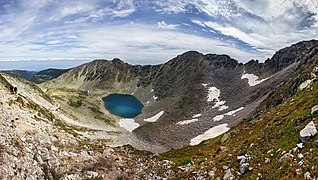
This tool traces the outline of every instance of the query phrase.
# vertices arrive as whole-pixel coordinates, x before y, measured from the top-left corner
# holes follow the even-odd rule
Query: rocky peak
[[[283,69],[297,61],[304,55],[308,53],[314,48],[318,46],[318,41],[316,40],[312,40],[310,41],[305,41],[294,44],[289,47],[284,48],[278,51],[274,54],[272,58],[265,61],[264,66],[265,71],[270,73],[273,74]]]
[[[114,58],[112,61],[113,64],[125,64],[123,61],[118,58]]]
[[[239,65],[238,61],[234,59],[233,60],[230,56],[226,55],[209,54],[208,54],[204,56],[204,59],[209,62],[210,65],[213,65],[218,68],[222,67],[227,68],[234,68]]]

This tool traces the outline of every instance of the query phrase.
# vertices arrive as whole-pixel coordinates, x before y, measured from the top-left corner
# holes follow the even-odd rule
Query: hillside
[[[130,65],[118,59],[110,61],[104,60],[98,60],[85,64],[73,69],[57,78],[40,86],[51,96],[63,99],[71,99],[79,96],[86,89],[92,90],[92,94],[85,104],[93,103],[110,93],[123,93],[132,94],[142,101],[145,106],[142,113],[133,120],[141,126],[131,133],[148,146],[142,146],[134,141],[129,142],[134,146],[138,148],[159,152],[174,148],[179,148],[191,144],[196,144],[205,139],[200,136],[213,127],[221,127],[220,132],[225,132],[230,128],[234,127],[244,119],[252,117],[266,108],[276,106],[295,93],[299,85],[307,77],[302,73],[317,51],[318,41],[313,40],[298,43],[280,50],[263,63],[253,60],[245,64],[240,63],[226,55],[209,54],[205,55],[194,51],[187,52],[163,64],[151,66]],[[160,116],[153,122],[147,122],[146,119]],[[120,118],[109,115],[110,118],[119,122]],[[100,107],[101,112],[103,107]]]
[[[312,40],[298,43],[278,51],[274,56],[263,63],[253,60],[245,64],[240,63],[226,55],[204,54],[192,51],[180,55],[164,64],[152,66],[132,66],[118,59],[110,61],[98,60],[77,67],[52,80],[38,86],[28,81],[0,73],[0,100],[1,104],[0,115],[1,130],[0,143],[0,179],[25,179],[29,178],[48,179],[317,179],[318,145],[317,128],[318,114],[318,41]],[[146,105],[141,114],[132,120],[141,125],[131,132],[120,125],[124,120],[111,114],[104,109],[101,98],[110,93],[132,93]],[[10,86],[18,87],[18,93],[13,95],[10,91]],[[138,150],[134,148],[149,150],[158,154]],[[90,94],[83,93],[87,89],[91,90]]]
[[[317,78],[318,72],[318,57],[317,52],[310,60],[300,66],[306,66],[302,71],[298,71],[298,78],[293,81],[303,78],[301,85],[296,87],[291,83],[284,83],[284,90],[295,89],[295,94],[285,99],[278,105],[265,110],[253,117],[246,119],[240,124],[219,137],[206,141],[197,146],[189,146],[181,149],[169,151],[161,155],[161,159],[169,159],[176,163],[175,168],[177,172],[176,179],[195,177],[207,177],[212,179],[221,178],[227,179],[231,177],[238,177],[242,179],[317,179],[318,143],[318,138],[315,134],[318,121],[316,105],[318,104],[317,92],[318,84]],[[315,135],[312,137],[308,136],[305,142],[301,135],[301,131],[312,121],[316,126],[312,131]]]
[[[150,153],[146,152],[138,151],[128,146],[116,148],[111,148],[106,145],[109,140],[109,136],[99,139],[93,136],[88,136],[92,132],[97,132],[101,130],[91,128],[84,128],[78,125],[71,124],[67,114],[64,114],[54,101],[48,97],[35,85],[23,80],[8,76],[0,73],[0,122],[1,126],[0,133],[0,179],[125,179],[129,178],[138,179],[147,179],[155,177],[171,177],[174,173],[169,169],[170,164],[164,161],[158,161]],[[8,87],[13,85],[18,87],[18,94],[11,94]],[[170,172],[170,174],[166,174],[162,172]]]
[[[34,83],[39,84],[49,80],[51,80],[58,77],[64,73],[70,70],[71,69],[57,69],[52,68],[44,70],[37,72],[33,71],[19,70],[12,70],[2,71],[2,72],[10,75],[16,77],[28,80]]]

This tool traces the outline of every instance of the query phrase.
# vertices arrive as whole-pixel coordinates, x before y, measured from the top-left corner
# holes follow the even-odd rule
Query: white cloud
[[[164,21],[159,22],[157,23],[159,28],[164,29],[170,30],[177,29],[178,25],[172,24],[168,24]]]
[[[52,41],[48,41],[47,44],[52,45],[64,43],[62,41],[58,40],[54,40]]]
[[[216,53],[223,54],[227,52],[233,57],[246,62],[250,58],[256,57],[256,54],[250,53],[234,48],[231,43],[191,34],[168,30],[162,30],[149,25],[139,24],[135,23],[131,24],[112,26],[107,26],[98,28],[70,30],[54,30],[62,34],[60,37],[56,34],[49,32],[41,35],[31,36],[25,39],[12,42],[4,45],[0,45],[0,53],[5,54],[2,59],[18,59],[22,57],[29,58],[36,57],[39,59],[64,58],[76,58],[80,59],[91,58],[106,58],[110,59],[117,57],[134,64],[155,64],[165,62],[179,54],[183,53],[190,50],[196,50],[205,53]],[[77,34],[70,45],[76,46],[65,49],[61,44],[61,48],[58,48],[59,42],[55,39],[64,39],[68,37],[72,37],[75,32]],[[54,40],[46,41],[54,45],[55,49],[39,44],[34,44],[31,42],[44,40],[53,36]]]
[[[93,7],[89,5],[85,4],[79,4],[75,5],[72,5],[65,7],[61,9],[61,16],[64,17],[70,15],[76,14],[84,12],[87,12],[93,9]]]
[[[202,22],[198,20],[191,20],[192,22],[200,26],[205,27],[207,26]]]
[[[265,0],[261,2],[248,0],[177,0],[145,1],[123,0],[102,1],[94,0],[90,1],[82,0],[73,1],[51,0],[38,0],[30,1],[22,0],[20,5],[13,6],[4,14],[0,14],[0,51],[3,59],[10,58],[38,58],[42,59],[59,58],[110,58],[118,57],[133,63],[140,63],[145,64],[163,62],[179,54],[189,50],[196,50],[206,53],[228,54],[235,58],[244,62],[253,58],[263,60],[272,55],[276,50],[302,40],[318,38],[318,15],[318,1],[308,0]],[[154,20],[158,24],[153,24],[153,19],[146,17],[131,16],[136,19],[129,19],[129,16],[141,9],[143,13],[152,10],[162,13]],[[204,29],[188,25],[192,22],[205,28]],[[250,46],[242,46],[242,42],[246,44]],[[172,25],[166,22],[175,22]],[[174,13],[179,13],[180,17]]]

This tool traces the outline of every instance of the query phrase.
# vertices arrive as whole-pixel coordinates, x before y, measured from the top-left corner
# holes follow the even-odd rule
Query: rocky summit
[[[261,63],[257,60],[252,60],[244,64],[226,55],[206,54],[190,51],[176,57],[165,63],[157,65],[130,65],[119,59],[107,60],[96,60],[68,70],[49,70],[43,72],[51,75],[39,85],[6,72],[2,72],[0,78],[0,97],[1,101],[0,118],[1,129],[0,144],[1,165],[0,174],[1,179],[223,179],[314,179],[318,177],[317,170],[317,114],[318,40],[301,42],[277,51],[272,57]],[[144,106],[141,114],[132,118],[122,118],[112,114],[106,110],[102,98],[115,93],[133,95],[141,101]],[[18,91],[12,91],[12,87],[16,87]]]

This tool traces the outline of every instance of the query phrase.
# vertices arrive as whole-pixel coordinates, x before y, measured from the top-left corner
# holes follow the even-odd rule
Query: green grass
[[[82,100],[69,100],[68,104],[72,107],[77,108],[81,107],[83,104]]]
[[[311,115],[311,108],[318,103],[318,82],[314,82],[310,91],[307,90],[299,91],[293,96],[287,99],[281,104],[268,109],[256,118],[248,118],[237,126],[233,128],[228,132],[229,136],[224,143],[223,136],[218,137],[203,142],[196,146],[190,146],[160,154],[159,158],[173,161],[177,165],[173,168],[192,162],[195,169],[211,169],[215,167],[220,170],[225,165],[238,170],[239,164],[236,159],[236,155],[249,154],[254,158],[249,162],[253,170],[245,174],[241,179],[252,179],[258,176],[258,172],[262,174],[263,178],[272,179],[295,179],[302,178],[303,174],[298,175],[294,173],[298,167],[298,162],[294,162],[288,158],[281,163],[279,161],[283,151],[287,152],[296,146],[300,142],[299,134],[300,130],[306,126],[308,122],[313,120],[318,125],[318,115]],[[317,170],[318,158],[318,152],[315,142],[318,138],[316,135],[310,142],[306,143],[305,147],[299,151],[302,153],[311,152],[305,158],[304,169],[308,168],[312,175],[318,176],[318,171],[310,170],[313,165]],[[176,178],[184,179],[191,177],[191,173],[176,174]],[[224,175],[222,171],[216,171],[216,177]],[[265,158],[270,158],[271,162],[267,164],[264,163]],[[293,155],[297,158],[297,152]],[[206,157],[208,161],[203,161]],[[253,143],[252,147],[249,146]],[[310,152],[310,149],[314,150]],[[276,151],[282,149],[278,152]]]

